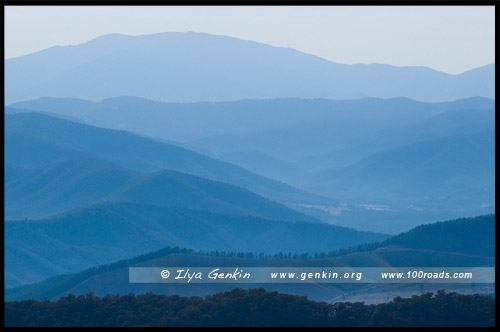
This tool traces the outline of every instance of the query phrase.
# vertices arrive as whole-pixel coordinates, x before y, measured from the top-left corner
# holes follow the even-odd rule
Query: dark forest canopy
[[[406,299],[399,297],[390,302],[376,305],[366,305],[362,302],[328,304],[324,302],[309,301],[306,297],[270,292],[259,288],[248,290],[238,289],[205,297],[187,297],[160,295],[149,293],[138,295],[131,293],[127,295],[110,295],[100,298],[90,294],[75,297],[71,294],[60,299],[56,302],[29,300],[5,303],[5,326],[11,326],[494,326],[494,299],[488,296],[472,295],[463,295],[441,291],[436,294],[428,293]]]

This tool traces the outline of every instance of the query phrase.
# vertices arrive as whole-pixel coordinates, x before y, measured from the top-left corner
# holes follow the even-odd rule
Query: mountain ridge
[[[171,170],[161,170],[149,173],[141,173],[117,165],[110,162],[97,159],[86,159],[82,160],[67,160],[36,169],[19,169],[14,167],[10,172],[10,178],[5,188],[5,219],[40,218],[45,217],[71,209],[104,202],[115,201],[143,203],[164,206],[179,206],[194,209],[245,215],[252,215],[275,220],[299,220],[313,222],[321,221],[290,209],[283,205],[267,199],[244,188]]]
[[[91,158],[102,159],[138,171],[152,171],[164,169],[176,170],[188,174],[224,182],[245,188],[265,197],[286,203],[295,201],[310,200],[330,200],[317,195],[308,193],[278,181],[255,174],[242,168],[184,148],[120,130],[100,128],[53,117],[39,113],[5,114],[5,158],[6,162],[25,167],[41,167],[52,163],[70,159],[86,159]]]
[[[494,73],[491,66],[484,69],[453,75],[427,68],[415,67],[398,67],[387,65],[364,64],[348,65],[335,63],[319,57],[288,48],[283,48],[227,36],[202,33],[165,32],[163,33],[137,36],[109,35],[76,45],[52,48],[29,55],[5,60],[6,86],[6,102],[10,103],[42,96],[65,97],[82,97],[86,99],[97,100],[125,94],[169,101],[213,101],[261,98],[294,97],[348,99],[364,96],[385,98],[404,96],[427,101],[451,100],[478,95],[489,97],[494,97]],[[309,85],[302,82],[314,82]],[[95,77],[102,77],[96,82]]]
[[[18,285],[62,273],[74,272],[98,264],[108,263],[161,248],[167,245],[185,247],[202,250],[267,251],[323,251],[388,238],[385,234],[362,232],[347,228],[323,223],[314,223],[303,221],[282,221],[265,219],[254,216],[242,216],[193,210],[181,207],[170,207],[120,202],[108,202],[79,208],[47,218],[36,220],[14,220],[5,222],[5,253],[6,285]]]

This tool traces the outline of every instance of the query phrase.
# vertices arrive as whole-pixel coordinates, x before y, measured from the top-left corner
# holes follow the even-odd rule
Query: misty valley
[[[201,277],[196,267],[214,268],[208,278],[245,279],[245,267],[352,267],[411,267],[495,267],[495,132],[494,63],[455,76],[424,67],[400,67],[377,64],[342,65],[299,51],[223,36],[188,32],[131,36],[118,34],[105,35],[78,45],[55,47],[5,61],[4,154],[4,285],[7,321],[12,325],[49,324],[58,316],[86,323],[79,315],[67,311],[71,304],[94,306],[131,319],[117,322],[97,317],[89,325],[183,325],[183,319],[193,325],[221,325],[219,304],[227,310],[229,326],[252,323],[232,306],[239,298],[257,325],[278,324],[268,313],[284,321],[286,314],[268,304],[299,306],[304,317],[295,317],[298,325],[409,325],[422,321],[418,316],[402,318],[404,310],[427,302],[430,318],[454,308],[450,303],[478,303],[477,320],[463,314],[474,325],[492,325],[491,297],[495,296],[495,283],[296,283],[189,283]],[[170,278],[189,280],[186,284],[129,283],[129,267],[191,266],[191,270],[170,271]],[[149,303],[175,304],[178,312],[156,316]],[[124,302],[132,302],[153,316],[143,319]],[[241,267],[230,276],[217,272],[220,267]],[[387,320],[378,314],[388,309]]]

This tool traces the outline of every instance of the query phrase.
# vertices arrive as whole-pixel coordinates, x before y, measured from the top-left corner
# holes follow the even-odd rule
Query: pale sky
[[[495,36],[494,6],[207,6],[5,6],[5,58],[17,57],[57,45],[80,44],[103,34],[114,33],[137,35],[171,31],[191,31],[225,35],[283,47],[290,47],[306,53],[313,54],[334,62],[350,64],[359,63],[381,63],[399,66],[424,66],[454,74],[494,62]]]

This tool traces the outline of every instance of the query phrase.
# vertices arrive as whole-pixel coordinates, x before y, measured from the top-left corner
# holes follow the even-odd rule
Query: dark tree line
[[[488,296],[472,295],[463,295],[441,291],[436,294],[428,293],[406,299],[398,297],[391,302],[375,305],[366,305],[361,302],[328,304],[324,302],[309,301],[306,297],[266,291],[262,288],[247,290],[238,289],[205,297],[187,297],[160,295],[149,293],[138,295],[110,295],[100,298],[91,294],[78,296],[70,295],[60,298],[57,302],[49,301],[26,300],[5,303],[5,326],[210,326],[495,326],[494,299]]]

